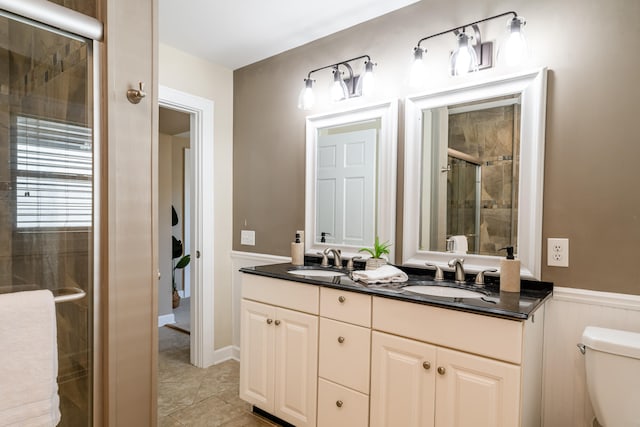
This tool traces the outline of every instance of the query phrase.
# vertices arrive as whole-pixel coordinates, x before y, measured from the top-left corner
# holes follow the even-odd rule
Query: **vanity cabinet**
[[[504,318],[360,293],[245,273],[242,281],[240,398],[296,426],[341,427],[367,426],[464,427],[468,426],[539,427],[541,422],[543,328],[544,324],[544,303],[525,320]]]
[[[320,288],[320,315],[318,401],[318,427],[343,427],[368,426],[370,377],[371,323],[371,296],[329,288]]]
[[[296,426],[316,426],[316,418],[318,342],[318,287],[256,276],[244,275],[241,308],[241,351],[240,374],[240,398]]]
[[[487,426],[539,426],[541,399],[543,307],[538,310],[538,315],[526,321],[510,320],[374,297],[372,323],[371,401],[370,410],[371,426],[434,426],[438,427]]]

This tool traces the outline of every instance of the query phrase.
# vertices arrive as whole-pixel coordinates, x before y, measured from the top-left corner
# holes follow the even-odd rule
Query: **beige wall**
[[[526,30],[533,56],[528,68],[546,66],[550,69],[548,86],[543,231],[543,259],[546,260],[546,238],[567,236],[570,240],[570,268],[543,267],[542,278],[559,286],[640,294],[635,268],[640,231],[640,194],[635,186],[640,179],[640,169],[636,164],[640,156],[640,129],[637,125],[637,77],[640,61],[638,51],[640,4],[637,0],[589,1],[559,0],[489,0],[474,3],[462,0],[425,0],[416,4],[360,25],[235,71],[234,78],[234,195],[233,246],[235,250],[287,255],[293,233],[304,226],[304,176],[305,116],[393,97],[403,98],[414,92],[406,84],[413,46],[420,38],[455,26],[513,9],[528,20]],[[297,95],[309,70],[367,53],[379,64],[376,69],[377,95],[371,100],[351,100],[334,107],[321,103],[309,113],[296,109]],[[465,80],[446,76],[448,51],[454,47],[453,35],[426,41],[428,67],[431,71],[430,90],[459,84]],[[501,36],[507,20],[500,19],[482,24],[483,40],[494,40]],[[246,219],[247,228],[256,230],[256,247],[240,246],[240,231]],[[470,81],[516,71],[498,67],[465,79]],[[315,74],[317,88],[322,90],[329,85],[329,71]],[[401,116],[398,180],[402,180],[402,129],[404,124]],[[399,191],[398,218],[402,218],[402,195]],[[402,245],[399,233],[396,250]]]
[[[164,86],[214,101],[214,207],[212,214],[214,220],[215,256],[214,279],[214,302],[215,350],[231,345],[231,264],[230,260],[232,217],[232,131],[233,78],[232,71],[175,49],[161,44],[159,50],[159,83]]]

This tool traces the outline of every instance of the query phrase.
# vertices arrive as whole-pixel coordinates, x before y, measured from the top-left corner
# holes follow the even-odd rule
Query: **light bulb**
[[[331,101],[337,102],[345,99],[349,97],[348,89],[345,83],[342,78],[342,74],[337,67],[333,70],[334,76],[334,80],[331,86],[330,91]]]
[[[501,47],[498,53],[499,60],[509,66],[519,65],[525,61],[528,55],[528,49],[523,27],[526,23],[524,18],[516,16],[509,21],[507,25],[507,39]]]
[[[450,66],[451,66],[451,75],[461,75],[470,72],[477,71],[478,67],[477,55],[476,55],[475,50],[469,41],[470,37],[463,33],[458,34],[458,49],[452,54]]]
[[[416,88],[421,88],[425,86],[426,82],[426,68],[423,59],[423,49],[417,46],[414,50],[414,60],[411,68],[409,82],[410,86]]]
[[[301,90],[298,101],[298,108],[304,110],[310,110],[313,106],[315,102],[315,97],[312,86],[314,81],[308,78],[303,81],[305,81],[305,87]]]
[[[370,61],[365,62],[365,71],[358,81],[360,88],[360,93],[364,96],[369,96],[373,94],[375,85],[375,80],[373,72],[373,68],[374,64]]]

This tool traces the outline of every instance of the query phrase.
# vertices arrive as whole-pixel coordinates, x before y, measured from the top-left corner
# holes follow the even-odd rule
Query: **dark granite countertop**
[[[487,283],[484,287],[480,288],[472,284],[466,285],[458,285],[448,280],[441,282],[433,282],[432,270],[416,268],[397,266],[408,274],[409,281],[402,283],[368,285],[351,279],[347,271],[343,269],[338,271],[348,274],[342,276],[330,277],[295,275],[288,273],[288,271],[302,268],[288,263],[241,268],[240,271],[244,273],[351,291],[410,302],[505,318],[513,320],[526,320],[548,298],[552,295],[553,284],[548,282],[521,280],[521,293],[500,292],[497,278],[486,276]],[[408,285],[443,286],[455,287],[482,292],[484,296],[480,298],[458,298],[434,296],[418,294],[403,290],[403,287]],[[328,270],[333,270],[333,267],[323,267],[307,260],[303,268],[310,268]]]

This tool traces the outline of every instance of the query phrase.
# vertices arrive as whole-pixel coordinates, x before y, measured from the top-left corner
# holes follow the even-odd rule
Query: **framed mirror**
[[[357,252],[360,248],[373,246],[375,237],[392,243],[389,259],[394,261],[393,244],[395,240],[396,173],[397,153],[397,100],[357,108],[307,117],[306,122],[306,159],[305,252],[315,254],[329,247],[341,249],[343,256],[364,255]]]
[[[405,109],[405,164],[403,238],[403,264],[421,266],[429,263],[444,266],[454,257],[464,258],[465,271],[472,272],[499,267],[499,260],[505,253],[501,248],[512,245],[521,263],[521,277],[540,279],[545,114],[546,108],[546,68],[532,71],[407,98]]]

